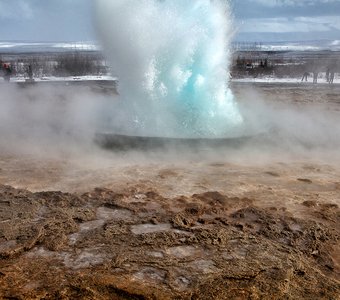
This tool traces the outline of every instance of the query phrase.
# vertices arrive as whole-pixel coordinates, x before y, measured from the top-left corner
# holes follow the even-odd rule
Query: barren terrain
[[[268,137],[269,148],[257,143],[239,148],[193,153],[192,149],[179,153],[147,152],[112,152],[94,147],[77,153],[38,153],[34,151],[10,151],[6,146],[0,154],[0,298],[5,299],[339,299],[340,291],[340,163],[337,144],[323,145],[325,135],[320,135],[320,143],[294,148],[283,135],[281,147],[276,146],[277,140]],[[321,114],[329,111],[331,115],[339,113],[339,87],[320,87],[293,85],[263,85],[250,87],[244,84],[234,85],[234,93],[245,107],[257,98],[264,99],[264,103],[283,105],[299,110],[314,109]]]

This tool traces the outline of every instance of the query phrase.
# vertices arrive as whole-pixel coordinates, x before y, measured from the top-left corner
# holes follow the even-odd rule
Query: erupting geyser
[[[126,109],[125,122],[130,123],[129,128],[134,130],[131,134],[186,137],[221,137],[230,136],[242,120],[228,84],[230,57],[229,45],[231,36],[231,25],[228,1],[217,0],[96,0],[98,30],[105,52],[111,63],[112,71],[119,79],[119,91]]]

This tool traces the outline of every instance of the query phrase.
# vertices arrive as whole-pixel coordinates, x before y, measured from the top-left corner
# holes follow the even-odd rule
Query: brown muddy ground
[[[127,154],[114,154],[99,150],[81,155],[16,154],[3,151],[0,156],[0,299],[339,299],[340,291],[340,163],[324,156],[320,157],[281,153],[230,153],[227,157],[217,153],[208,155],[205,159],[177,153],[157,158],[139,153]],[[300,106],[309,96],[302,96],[299,89],[292,89],[282,101],[294,98]],[[323,97],[320,90],[320,99],[329,105],[335,105],[336,93],[329,98]],[[264,94],[276,93],[277,88],[260,87]],[[316,95],[313,89],[309,95]]]

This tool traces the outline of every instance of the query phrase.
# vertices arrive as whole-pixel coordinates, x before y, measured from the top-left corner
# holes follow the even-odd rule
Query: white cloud
[[[0,18],[3,19],[14,19],[18,20],[22,19],[26,20],[31,19],[34,17],[34,11],[33,9],[27,0],[2,0],[0,3]]]
[[[328,28],[328,30],[332,29],[336,29],[340,30],[340,17],[338,16],[321,16],[317,17],[298,17],[294,19],[297,22],[308,24],[311,26],[322,28]],[[322,31],[324,30],[320,30],[318,31]]]
[[[311,6],[323,4],[327,4],[339,2],[339,0],[253,0],[253,2],[266,6],[272,7],[281,6]]]
[[[319,17],[308,17],[284,18],[272,18],[250,19],[246,22],[240,26],[240,32],[275,32],[279,33],[296,32],[325,32],[334,29],[340,30],[340,18],[337,16],[323,16]]]

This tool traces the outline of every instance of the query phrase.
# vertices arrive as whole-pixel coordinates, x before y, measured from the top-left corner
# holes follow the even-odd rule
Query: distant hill
[[[326,50],[333,51],[340,51],[340,40],[314,40],[310,41],[298,41],[290,42],[292,41],[270,42],[258,42],[236,41],[233,44],[233,48],[238,51],[250,51],[254,50],[259,51],[322,51]]]
[[[7,53],[32,53],[41,52],[45,53],[52,52],[67,52],[79,50],[82,51],[95,51],[99,50],[99,46],[97,44],[89,42],[35,42],[15,41],[17,42],[0,41],[0,54]]]

